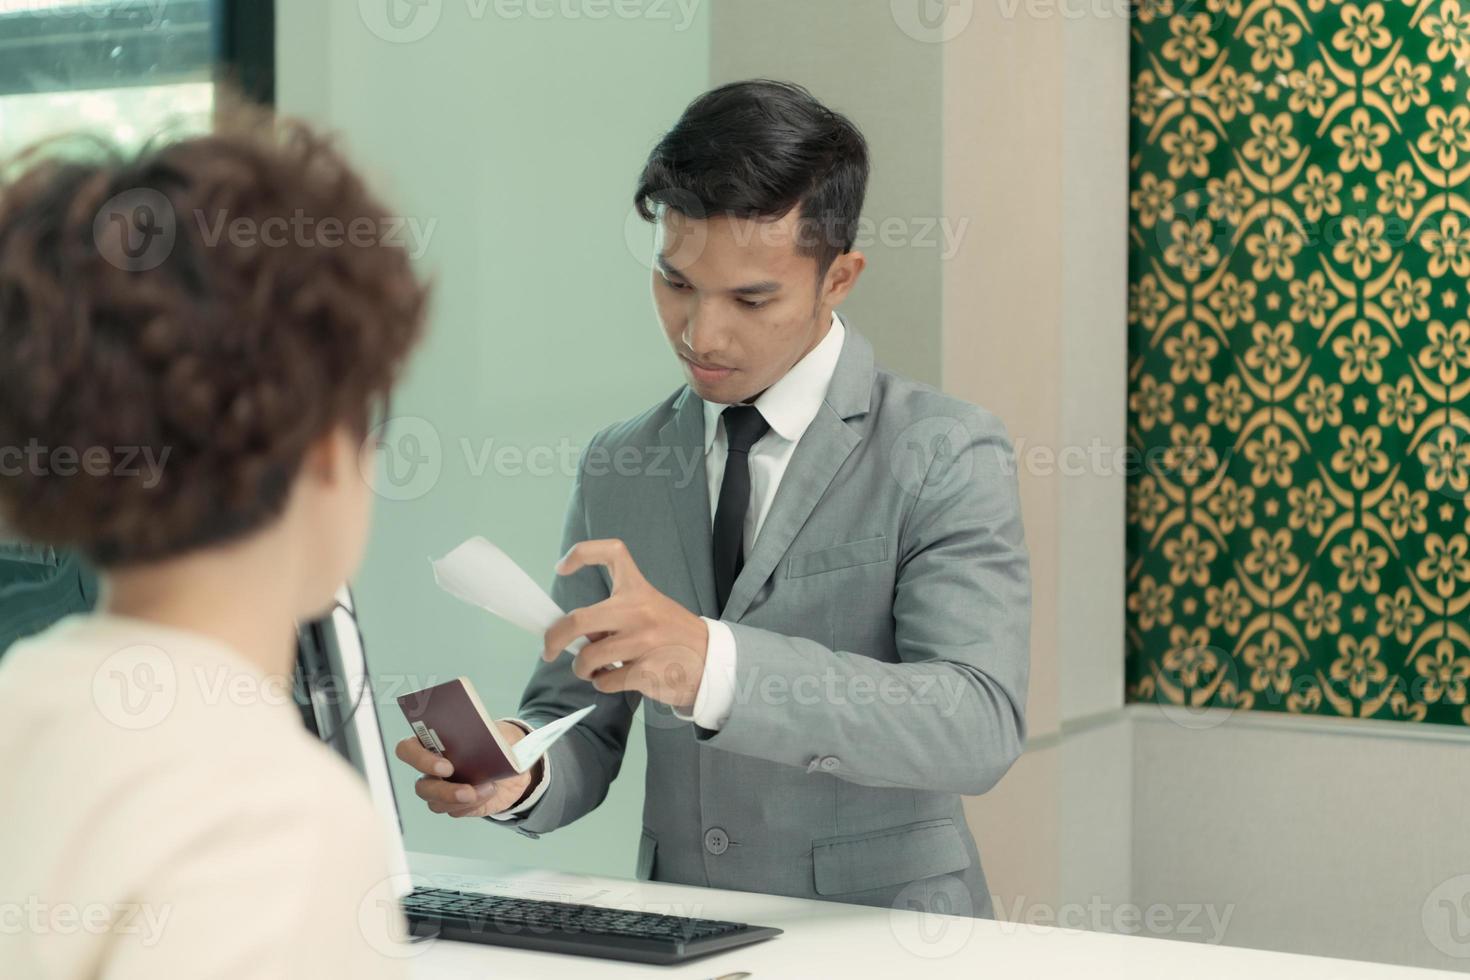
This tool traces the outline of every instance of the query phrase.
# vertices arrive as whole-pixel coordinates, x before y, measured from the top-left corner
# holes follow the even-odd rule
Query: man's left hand
[[[708,644],[708,627],[702,619],[651,586],[643,577],[621,539],[581,541],[556,565],[557,574],[568,575],[593,564],[607,567],[612,579],[612,595],[602,602],[572,611],[553,624],[545,634],[543,658],[551,662],[577,637],[586,636],[590,642],[577,654],[573,669],[578,677],[591,681],[600,693],[614,693],[632,690],[661,703],[685,710],[694,704],[704,671]]]

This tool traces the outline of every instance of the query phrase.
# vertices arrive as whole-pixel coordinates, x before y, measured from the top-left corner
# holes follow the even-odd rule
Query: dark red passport
[[[448,759],[455,768],[449,781],[472,784],[478,784],[517,775],[520,771],[495,722],[488,717],[468,678],[460,678],[399,697],[398,703],[423,747]]]

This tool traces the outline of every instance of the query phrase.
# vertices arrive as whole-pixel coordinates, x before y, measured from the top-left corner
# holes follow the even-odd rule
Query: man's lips
[[[686,357],[682,358],[698,380],[709,382],[724,379],[734,372],[733,368],[703,365]]]

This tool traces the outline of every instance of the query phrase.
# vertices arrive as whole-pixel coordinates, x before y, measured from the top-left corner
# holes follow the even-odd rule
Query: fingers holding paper
[[[573,546],[557,564],[556,570],[559,575],[570,575],[588,566],[602,566],[607,568],[612,580],[614,597],[621,591],[647,584],[625,543],[618,539],[596,539],[581,542]]]
[[[602,659],[621,665],[600,669],[584,664],[584,657],[594,649],[592,645],[579,654],[573,666],[574,672],[591,682],[600,693],[611,694],[633,691],[643,696],[686,712],[692,710],[702,681],[705,658],[703,653],[695,654],[688,646],[654,647],[642,655],[631,657],[625,653],[607,653]]]
[[[680,709],[693,705],[704,671],[709,632],[703,620],[654,588],[644,578],[622,540],[608,539],[580,542],[557,564],[557,572],[565,576],[592,565],[606,566],[612,580],[612,595],[601,603],[575,610],[555,621],[544,635],[543,658],[551,661],[581,636],[590,642],[576,654],[573,670],[578,677],[591,681],[602,694],[632,691]]]

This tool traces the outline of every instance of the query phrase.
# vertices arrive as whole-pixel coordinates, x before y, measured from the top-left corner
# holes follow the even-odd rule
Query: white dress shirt
[[[843,345],[845,329],[835,312],[827,335],[784,376],[753,401],[771,428],[749,452],[750,498],[743,531],[743,554],[750,556],[796,446],[822,406]],[[686,715],[675,709],[675,714],[706,729],[717,730],[724,726],[734,705],[737,649],[732,631],[723,622],[706,618],[709,634],[706,664],[692,714]],[[728,452],[728,443],[721,414],[728,405],[705,401],[704,405],[705,425],[705,464],[712,522],[718,503]]]
[[[835,312],[827,335],[785,375],[752,402],[771,428],[749,451],[750,499],[743,531],[743,552],[749,558],[795,449],[823,404],[843,346],[846,330]],[[736,644],[732,631],[723,622],[703,617],[708,629],[707,659],[691,715],[674,708],[676,716],[710,730],[722,729],[733,708],[736,690]],[[729,405],[704,401],[704,450],[711,523],[716,512],[728,453],[728,442],[721,414]],[[492,817],[505,821],[532,807],[543,795],[550,780],[550,757],[545,756],[542,780],[520,804]],[[530,727],[517,719],[509,719],[524,728]]]

